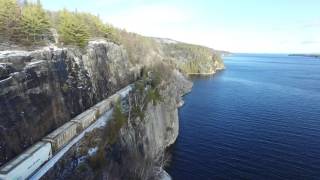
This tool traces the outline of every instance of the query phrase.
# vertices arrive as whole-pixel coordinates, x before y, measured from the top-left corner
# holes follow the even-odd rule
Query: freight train
[[[26,179],[30,176],[40,167],[49,160],[51,159],[54,154],[55,154],[71,141],[71,140],[97,120],[99,116],[103,114],[107,111],[111,109],[114,104],[118,101],[126,97],[133,88],[133,85],[129,85],[108,98],[100,102],[89,109],[80,114],[62,126],[55,130],[45,137],[40,141],[25,151],[15,158],[4,165],[0,169],[0,180],[22,180]]]

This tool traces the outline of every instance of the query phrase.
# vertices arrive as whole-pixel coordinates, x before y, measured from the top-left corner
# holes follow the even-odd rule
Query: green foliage
[[[211,70],[211,68],[215,60],[213,58],[214,53],[212,49],[206,47],[195,45],[183,43],[177,43],[173,44],[168,44],[164,45],[164,50],[168,56],[168,58],[172,60],[173,61],[172,63],[177,65],[178,68],[183,72],[187,74],[198,73],[204,73],[202,72],[209,73]]]
[[[50,26],[49,19],[46,13],[42,7],[41,4],[28,4],[22,8],[21,24],[21,28],[27,42],[32,43],[40,42],[46,38],[47,37],[49,37],[50,31]]]
[[[72,45],[76,45],[81,47],[85,46],[90,38],[100,37],[101,38],[106,38],[116,43],[119,41],[117,37],[115,28],[109,25],[103,23],[101,19],[97,16],[87,13],[83,13],[71,12],[64,10],[59,12],[59,16],[57,21],[53,14],[51,18],[53,22],[58,21],[59,32],[60,36],[60,41],[66,44]]]
[[[142,108],[138,107],[140,106],[134,105],[132,109],[132,116],[135,117],[140,117],[141,120],[144,119],[145,115],[143,110],[140,109]]]
[[[106,155],[104,149],[101,147],[99,147],[99,148],[96,154],[95,154],[89,158],[89,166],[94,170],[98,170],[102,168],[106,163],[106,159],[105,157]]]
[[[144,81],[136,81],[134,86],[135,88],[140,94],[143,93],[145,86],[145,85]]]
[[[224,68],[224,64],[222,58],[221,57],[221,53],[214,53],[213,57],[213,61],[217,62],[218,69],[219,68]]]
[[[115,106],[114,109],[113,116],[113,120],[116,122],[115,127],[116,125],[116,129],[120,129],[125,123],[127,119],[125,115],[122,111],[120,103],[120,101],[118,101]]]
[[[98,16],[95,16],[89,13],[78,13],[77,16],[82,23],[85,24],[91,37],[99,37],[106,38],[116,43],[118,43],[118,39],[116,36],[116,30],[110,25],[105,24]]]
[[[103,147],[108,144],[111,145],[115,143],[117,139],[119,131],[126,123],[127,122],[127,118],[123,112],[122,111],[121,107],[120,102],[117,102],[114,107],[113,111],[113,115],[112,119],[108,124],[104,130],[104,134],[102,136],[103,138],[101,146]]]
[[[38,45],[53,39],[52,33],[49,28],[57,28],[59,34],[60,42],[67,45],[73,45],[81,47],[86,46],[89,39],[97,37],[102,38],[106,38],[118,44],[119,44],[119,31],[110,25],[106,24],[97,16],[87,13],[70,12],[66,10],[55,12],[47,12],[43,9],[39,0],[35,3],[28,3],[24,1],[20,8],[16,0],[0,0],[0,40],[10,42],[21,43],[25,45]]]
[[[101,37],[103,36],[101,31],[104,25],[100,19],[99,18],[99,17],[93,15],[88,13],[77,13],[77,17],[81,22],[81,23],[85,25],[91,37]]]
[[[121,35],[118,35],[120,43],[124,46],[127,51],[129,58],[130,62],[134,64],[143,63],[142,60],[147,59],[148,53],[155,51],[157,52],[158,51],[156,42],[151,38],[142,36],[134,33],[129,33],[125,31],[119,31],[117,32]]]
[[[184,72],[189,74],[196,73],[200,73],[200,65],[199,63],[201,62],[195,61],[191,61],[184,64],[181,64],[180,67]]]
[[[50,26],[49,19],[46,13],[39,2],[36,4],[29,3],[25,3],[23,7],[19,7],[16,1],[12,0],[0,0],[0,36],[5,40],[23,44],[27,45],[40,44],[43,40],[48,39],[50,32]]]
[[[78,170],[81,172],[86,172],[87,170],[87,166],[83,163],[82,163],[78,166]]]
[[[64,44],[71,45],[75,45],[81,47],[82,47],[86,46],[89,38],[89,32],[86,25],[84,24],[76,13],[73,13],[66,10],[64,10],[59,13],[59,25],[58,29],[60,36],[60,42],[63,42]]]
[[[117,140],[119,133],[120,129],[125,125],[127,121],[127,117],[125,115],[122,111],[121,106],[119,100],[115,105],[114,107],[112,120],[105,127],[102,132],[102,138],[98,146],[98,150],[97,153],[89,158],[89,164],[92,169],[97,170],[101,169],[105,165],[106,161],[106,156],[105,147],[108,146],[115,144]]]
[[[20,29],[21,24],[20,13],[20,9],[16,1],[14,0],[0,0],[0,39],[7,40],[15,41],[15,42],[19,41],[20,37],[19,38],[21,27]]]
[[[162,100],[161,96],[158,90],[159,89],[154,88],[156,89],[149,89],[147,93],[147,102],[151,102],[154,104],[152,105],[157,105],[158,102]]]

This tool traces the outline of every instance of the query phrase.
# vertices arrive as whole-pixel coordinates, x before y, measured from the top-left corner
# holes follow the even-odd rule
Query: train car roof
[[[102,104],[103,104],[109,101],[110,103],[110,99],[108,98],[106,99],[105,99],[94,105],[92,108],[99,106]]]
[[[89,115],[93,113],[97,113],[95,111],[95,109],[91,109],[91,108],[83,112],[74,118],[73,120],[76,120],[84,118],[84,117]]]
[[[62,126],[55,130],[51,133],[44,138],[54,138],[59,135],[59,134],[67,129],[71,126],[75,124],[75,123],[70,121],[66,123]]]

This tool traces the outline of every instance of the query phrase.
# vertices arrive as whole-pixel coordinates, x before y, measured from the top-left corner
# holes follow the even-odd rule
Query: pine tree
[[[81,20],[76,13],[72,13],[67,11],[68,10],[64,10],[60,12],[59,21],[59,26],[60,42],[62,42],[66,44],[75,45],[80,46],[78,47],[83,47],[87,44],[89,37],[89,33],[87,27]]]
[[[22,29],[25,35],[26,40],[29,41],[33,43],[37,42],[38,43],[40,42],[49,36],[50,32],[50,26],[49,19],[46,13],[42,7],[39,1],[38,0],[37,4],[29,4],[22,8],[22,14],[21,20],[22,24]]]
[[[4,40],[8,40],[17,41],[19,40],[20,30],[20,9],[16,1],[14,0],[0,0],[0,38]]]
[[[114,35],[113,28],[110,26],[103,23],[99,16],[96,16],[89,13],[76,13],[78,18],[82,21],[82,23],[86,25],[89,33],[91,37],[100,37],[109,38],[113,36]]]

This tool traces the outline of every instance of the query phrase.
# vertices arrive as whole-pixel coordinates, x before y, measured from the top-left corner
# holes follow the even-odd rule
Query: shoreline
[[[202,74],[204,76],[213,75],[220,71],[225,70],[225,67],[221,68],[216,68],[218,69],[211,71],[213,72],[201,73],[189,73],[185,74],[188,76],[199,75],[201,76]]]
[[[316,58],[320,58],[320,54],[288,54],[288,56],[295,57],[309,57]]]

